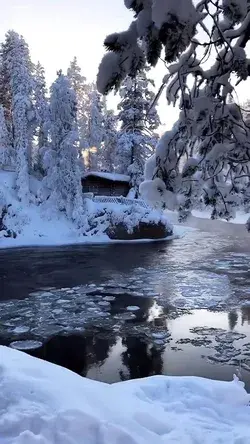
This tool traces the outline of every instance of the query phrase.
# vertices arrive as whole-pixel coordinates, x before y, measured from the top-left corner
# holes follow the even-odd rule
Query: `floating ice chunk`
[[[88,306],[92,307],[96,307],[96,306],[95,302],[91,301],[87,301],[84,303]]]
[[[117,298],[114,296],[105,296],[103,299],[104,301],[111,302],[115,300]]]
[[[246,338],[246,335],[242,333],[234,332],[224,332],[226,333],[222,333],[214,337],[217,342],[227,343],[231,343],[237,340],[243,339]]]
[[[30,328],[27,326],[21,326],[14,328],[13,333],[19,334],[23,334],[29,332]]]
[[[121,288],[115,288],[117,289],[112,289],[112,291],[110,291],[111,295],[122,295],[127,292],[127,289]]]
[[[136,311],[140,310],[140,307],[138,306],[127,306],[126,309],[128,311]]]
[[[110,302],[109,302],[106,300],[101,300],[103,301],[99,301],[98,304],[99,305],[105,307],[105,306],[108,307],[110,306]]]
[[[161,346],[164,346],[165,345],[165,341],[164,340],[156,339],[155,341],[154,339],[154,344]]]
[[[67,290],[66,293],[69,294],[74,294],[75,292],[72,288],[71,290]]]
[[[168,335],[169,337],[169,333],[167,332],[153,332],[152,335],[153,338],[158,339],[163,339],[167,337]]]
[[[118,314],[114,316],[114,319],[124,321],[128,321],[136,318],[136,315],[135,314],[131,312],[127,312],[127,313]]]
[[[19,317],[17,318],[12,318],[6,321],[2,321],[1,323],[3,326],[10,327],[15,327],[16,322],[18,322],[22,319]]]
[[[46,338],[59,334],[64,328],[63,329],[63,325],[54,324],[41,324],[31,330],[32,334],[33,334],[36,336]],[[63,322],[64,321],[60,321],[61,323],[62,324]]]
[[[29,293],[29,296],[34,296],[35,297],[39,296],[44,292],[42,291],[37,291]]]
[[[26,340],[24,341],[15,341],[10,344],[10,347],[19,350],[33,350],[42,347],[42,342],[33,340]]]
[[[63,309],[55,309],[51,311],[53,312],[51,313],[58,315],[62,313],[63,313]]]
[[[51,302],[49,301],[45,302],[41,301],[43,302],[40,302],[40,307],[44,307],[51,306]]]
[[[49,292],[45,291],[47,292],[44,292],[40,293],[40,296],[43,297],[48,297],[53,296],[53,293]]]

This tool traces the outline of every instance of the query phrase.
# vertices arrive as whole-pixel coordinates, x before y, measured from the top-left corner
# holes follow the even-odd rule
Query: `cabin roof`
[[[103,172],[87,171],[89,172],[84,173],[83,178],[84,179],[91,177],[95,177],[108,180],[115,182],[122,182],[129,183],[130,179],[131,178],[127,175],[119,174],[115,173]]]

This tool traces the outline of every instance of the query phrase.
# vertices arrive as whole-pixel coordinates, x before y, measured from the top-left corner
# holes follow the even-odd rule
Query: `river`
[[[250,236],[243,227],[225,223],[194,219],[189,221],[190,228],[181,228],[182,235],[168,242],[73,246],[50,248],[29,248],[0,250],[0,343],[25,350],[29,353],[64,366],[84,376],[107,382],[111,382],[156,374],[181,375],[193,375],[226,380],[231,380],[235,372],[246,384],[246,389],[250,389]]]

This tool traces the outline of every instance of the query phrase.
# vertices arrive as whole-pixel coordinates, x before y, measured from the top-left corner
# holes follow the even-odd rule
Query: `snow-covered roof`
[[[94,176],[105,179],[113,181],[128,182],[130,181],[130,177],[127,175],[120,174],[114,173],[102,172],[90,171],[84,174],[84,178],[91,177],[89,176]]]

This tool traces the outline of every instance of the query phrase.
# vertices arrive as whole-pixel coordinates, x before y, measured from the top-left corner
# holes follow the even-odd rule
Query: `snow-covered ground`
[[[79,231],[74,223],[67,218],[64,212],[60,212],[50,207],[46,207],[46,203],[38,205],[36,197],[40,194],[41,182],[34,177],[30,177],[31,204],[24,205],[17,200],[15,189],[15,172],[12,172],[0,170],[0,210],[2,205],[11,205],[6,223],[8,229],[13,230],[17,235],[16,239],[4,237],[4,231],[0,232],[0,248],[28,246],[39,246],[62,245],[84,243],[100,243],[111,242],[110,238],[105,234],[101,232],[93,236],[83,236]],[[113,219],[118,221],[125,221],[124,209],[129,208],[121,205],[105,203],[90,203],[90,210],[94,214],[99,209],[108,208],[112,214]],[[132,223],[136,224],[137,218],[141,216],[145,213],[145,209],[136,206],[137,212],[133,213],[132,217],[127,217],[128,221],[128,225]],[[160,213],[153,210],[150,214],[148,220],[154,220],[158,221],[160,217]]]
[[[234,219],[230,220],[230,223],[237,224],[246,224],[246,223],[249,218],[250,214],[239,211],[235,213],[237,214],[236,215]],[[192,213],[193,216],[197,218],[207,219],[211,219],[211,213],[212,212],[204,211],[193,210]]]
[[[8,204],[13,205],[13,217],[8,217],[8,227],[17,233],[17,239],[2,237],[0,241],[1,247],[37,245],[55,245],[76,243],[80,239],[77,231],[72,222],[69,221],[63,213],[59,214],[51,220],[41,207],[31,203],[29,206],[25,206],[18,202],[14,191],[15,173],[11,172],[0,171],[0,188]],[[31,191],[36,194],[40,185],[38,180],[32,178],[30,185]]]
[[[232,382],[221,382],[193,377],[176,377],[158,376],[137,380],[133,380],[110,385],[83,378],[65,369],[29,356],[16,350],[0,347],[0,411],[0,444],[156,444],[168,443],[189,444],[196,443],[213,444],[217,443],[240,444],[250,444],[250,409],[249,404],[250,396],[246,392],[242,383],[236,379]]]

